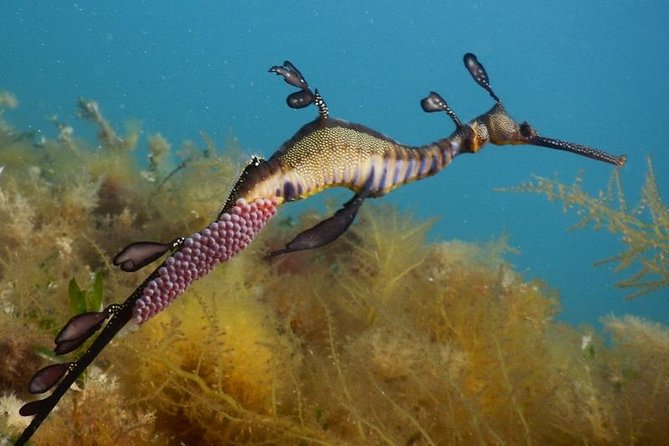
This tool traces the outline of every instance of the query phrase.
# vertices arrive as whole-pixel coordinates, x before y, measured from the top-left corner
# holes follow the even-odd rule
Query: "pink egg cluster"
[[[191,283],[209,273],[218,263],[229,259],[247,246],[275,213],[277,205],[275,201],[261,198],[249,204],[243,199],[239,199],[229,213],[223,213],[217,220],[201,231],[185,239],[180,249],[165,260],[158,270],[158,276],[148,282],[133,309],[135,321],[139,324],[143,323],[165,308],[177,297],[184,292]]]

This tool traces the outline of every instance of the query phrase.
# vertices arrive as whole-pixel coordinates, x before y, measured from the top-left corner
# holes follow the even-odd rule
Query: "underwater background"
[[[142,239],[164,240],[202,228],[214,217],[245,159],[251,154],[270,155],[315,113],[312,109],[294,111],[285,106],[286,85],[266,70],[288,58],[326,98],[332,116],[367,125],[406,144],[422,144],[448,135],[453,125],[446,117],[424,114],[418,103],[431,89],[440,93],[464,122],[491,108],[491,98],[473,82],[461,63],[464,52],[474,52],[486,68],[493,87],[513,118],[529,121],[541,134],[628,155],[628,163],[620,169],[570,154],[536,147],[489,147],[475,155],[461,156],[438,176],[398,189],[363,214],[351,234],[318,252],[302,253],[277,265],[265,263],[261,255],[350,198],[342,189],[283,208],[267,233],[240,259],[223,266],[168,312],[112,346],[85,391],[91,398],[75,397],[35,436],[35,444],[56,444],[76,429],[92,428],[75,444],[109,444],[119,441],[99,423],[138,426],[136,444],[197,444],[262,441],[289,444],[415,444],[524,443],[667,444],[669,368],[666,205],[661,196],[669,193],[668,110],[669,3],[660,1],[524,2],[258,2],[151,2],[120,0],[112,3],[4,1],[1,7],[3,39],[0,48],[0,191],[3,318],[0,337],[45,346],[70,315],[68,282],[75,277],[82,289],[93,287],[92,273],[104,275],[104,302],[122,301],[142,277],[141,272],[129,279],[109,267],[108,258],[129,242]],[[4,340],[0,348],[6,359],[0,391],[27,400],[24,385],[40,363],[23,346]],[[95,101],[110,124],[128,144],[109,153],[97,121],[82,115],[77,98]],[[615,286],[644,270],[660,284],[648,288]],[[208,153],[155,189],[180,162],[201,151]],[[176,420],[190,424],[183,436],[169,428]],[[630,212],[615,214],[623,194]],[[569,230],[590,215],[596,224]],[[76,405],[107,408],[83,414]],[[648,224],[632,232],[635,217]],[[624,252],[619,261],[594,265]],[[318,400],[332,388],[331,399]]]

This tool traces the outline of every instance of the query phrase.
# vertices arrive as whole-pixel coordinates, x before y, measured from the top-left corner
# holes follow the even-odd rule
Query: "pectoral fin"
[[[311,228],[297,235],[294,239],[287,243],[285,248],[271,252],[269,256],[274,256],[288,253],[296,251],[312,249],[325,245],[335,240],[346,231],[353,221],[364,199],[362,195],[356,195],[332,216],[320,222]]]

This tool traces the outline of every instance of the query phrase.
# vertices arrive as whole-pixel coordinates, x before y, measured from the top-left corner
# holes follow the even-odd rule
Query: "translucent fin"
[[[70,367],[70,363],[61,363],[59,364],[55,364],[44,367],[34,374],[30,381],[28,389],[30,393],[36,394],[43,393],[47,391],[54,386],[57,382],[61,380]]]
[[[136,271],[149,264],[163,255],[172,247],[171,243],[165,243],[141,241],[129,244],[119,253],[113,258],[113,264],[119,266],[123,271],[130,272]]]
[[[109,318],[109,312],[105,310],[102,312],[92,312],[80,314],[71,318],[58,334],[55,339],[56,347],[53,351],[58,355],[67,353],[76,349],[100,328],[105,319]]]

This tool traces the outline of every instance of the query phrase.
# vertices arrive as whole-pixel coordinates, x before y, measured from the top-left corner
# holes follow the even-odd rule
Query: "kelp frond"
[[[657,183],[651,159],[647,161],[648,169],[640,201],[634,208],[629,208],[622,186],[619,170],[615,170],[610,179],[607,191],[600,191],[597,196],[592,196],[582,189],[582,178],[578,177],[572,185],[566,185],[555,180],[540,177],[504,191],[538,193],[546,196],[551,201],[560,200],[565,211],[576,208],[580,219],[574,227],[581,228],[592,225],[597,230],[604,228],[617,235],[625,245],[624,251],[609,258],[598,261],[596,266],[616,262],[616,272],[625,270],[630,272],[629,276],[616,284],[617,287],[631,290],[626,299],[634,299],[654,292],[669,286],[669,209],[662,199]]]

